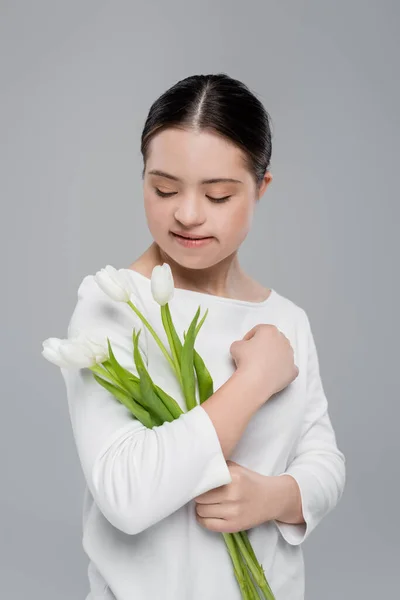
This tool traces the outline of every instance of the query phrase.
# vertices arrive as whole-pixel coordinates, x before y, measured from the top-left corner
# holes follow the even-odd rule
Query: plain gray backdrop
[[[258,206],[253,227],[240,252],[242,265],[250,274],[303,307],[310,317],[319,353],[321,374],[339,447],[346,455],[347,479],[343,499],[303,544],[306,566],[306,600],[372,600],[398,597],[399,539],[399,370],[398,265],[399,193],[399,3],[394,1],[201,1],[4,1],[0,2],[1,151],[2,335],[1,495],[0,578],[1,597],[8,600],[83,600],[88,592],[87,559],[81,546],[81,513],[84,482],[72,436],[63,381],[59,369],[41,357],[42,341],[48,337],[65,337],[81,279],[107,265],[126,268],[152,241],[145,222],[142,195],[140,135],[150,104],[176,81],[192,74],[224,72],[243,81],[261,98],[273,121],[272,183]]]

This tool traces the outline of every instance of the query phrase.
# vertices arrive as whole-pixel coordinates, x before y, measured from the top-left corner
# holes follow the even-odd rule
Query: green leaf
[[[170,412],[174,419],[178,418],[183,412],[180,406],[173,397],[169,396],[165,391],[158,386],[154,385],[155,390],[160,399]]]
[[[157,420],[157,424],[162,424],[166,421],[172,422],[174,418],[157,395],[154,389],[154,384],[145,366],[139,350],[138,340],[141,330],[135,336],[135,330],[133,330],[134,359],[140,379],[140,388],[143,401],[146,405],[147,410],[152,414],[153,418]]]
[[[199,390],[199,403],[201,404],[207,399],[214,393],[213,388],[213,380],[203,360],[198,352],[194,348],[194,364]]]
[[[213,381],[212,377],[199,353],[194,348],[194,365],[196,373],[198,383],[199,391],[199,399],[200,405],[206,400],[214,393],[213,388]],[[195,334],[195,340],[207,316],[208,312],[208,307],[204,315],[196,329]]]
[[[93,374],[95,380],[107,390],[121,403],[132,413],[134,417],[140,421],[144,425],[151,429],[154,425],[153,420],[149,412],[132,399],[125,391],[95,374]]]
[[[116,378],[118,378],[116,373],[109,360],[106,361],[101,364],[106,368],[108,372]],[[139,377],[138,377],[133,373],[131,371],[125,370],[125,373],[128,378],[139,383]]]
[[[140,387],[140,379],[134,374],[120,366],[123,371],[127,386],[125,386],[125,389],[134,400],[144,408],[147,409],[146,405],[143,401],[141,394]],[[106,361],[102,363],[102,364],[114,379],[118,380],[121,386],[123,385],[115,370],[111,365],[110,361]]]
[[[209,309],[207,308],[204,315],[201,320],[196,329],[195,336],[196,338],[204,322],[206,317],[207,317],[208,311]]]
[[[194,365],[196,373],[198,383],[199,393],[199,399],[200,405],[206,400],[214,393],[213,386],[213,381],[212,377],[199,353],[194,349]]]
[[[109,352],[109,360],[111,367],[115,373],[121,385],[128,393],[134,396],[137,389],[132,380],[132,373],[120,365],[116,359],[111,346],[109,338],[107,336],[107,340]]]
[[[181,354],[183,345],[177,333],[174,325],[172,319],[168,303],[163,306],[165,319],[168,325],[172,340],[172,345],[176,354],[179,366],[181,363]]]
[[[181,371],[180,366],[181,343],[177,335],[170,315],[168,303],[165,305],[160,306],[161,316],[162,321],[168,340],[172,356],[171,360],[175,374],[179,382],[181,388],[183,389],[183,384]]]
[[[120,383],[118,379],[113,372],[105,367],[105,363],[98,363],[100,364],[95,364],[90,367],[89,367],[92,372],[95,373],[101,377],[111,381],[111,383],[115,384],[115,385]]]
[[[181,356],[181,369],[184,392],[187,408],[189,411],[197,405],[196,394],[195,396],[196,383],[194,369],[194,350],[195,330],[200,311],[200,307],[199,307],[190,325],[184,341]]]
[[[199,400],[201,404],[211,396],[214,392],[214,383],[210,373],[200,355],[194,347],[193,349],[193,358],[194,366],[196,373],[197,380],[199,388]],[[206,311],[200,322],[196,328],[195,336],[195,340],[207,316],[208,312],[208,307]]]

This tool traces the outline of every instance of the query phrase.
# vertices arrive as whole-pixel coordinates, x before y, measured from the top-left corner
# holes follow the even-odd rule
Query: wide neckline
[[[227,304],[234,304],[240,306],[244,306],[258,308],[267,306],[276,294],[277,292],[272,288],[270,288],[270,293],[267,298],[260,302],[256,302],[231,298],[219,296],[216,295],[183,288],[175,287],[174,291],[181,295],[190,295],[194,297],[210,299]],[[123,268],[120,270],[130,271],[128,272],[133,273],[139,278],[148,282],[149,286],[151,282],[151,279],[135,270],[128,268]]]

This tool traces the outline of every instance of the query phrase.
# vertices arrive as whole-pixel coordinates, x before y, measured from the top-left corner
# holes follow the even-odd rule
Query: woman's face
[[[217,134],[203,131],[199,132],[169,128],[158,133],[150,142],[144,178],[144,196],[145,210],[148,226],[154,240],[165,254],[182,266],[191,269],[201,269],[210,267],[236,252],[250,229],[257,200],[262,194],[272,177],[268,172],[258,192],[253,178],[243,163],[243,155],[237,147]],[[192,234],[210,237],[208,243],[188,248],[178,241],[173,232],[188,235]]]

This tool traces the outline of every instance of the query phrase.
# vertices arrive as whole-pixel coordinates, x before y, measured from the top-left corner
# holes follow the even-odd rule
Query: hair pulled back
[[[270,116],[259,99],[250,90],[245,84],[222,73],[217,74],[193,75],[179,81],[167,90],[152,104],[145,122],[141,138],[141,151],[144,163],[143,176],[144,174],[150,141],[158,132],[170,127],[200,131],[211,130],[228,139],[242,150],[246,166],[253,176],[257,186],[262,182],[265,172],[269,169],[272,149],[271,142]]]

